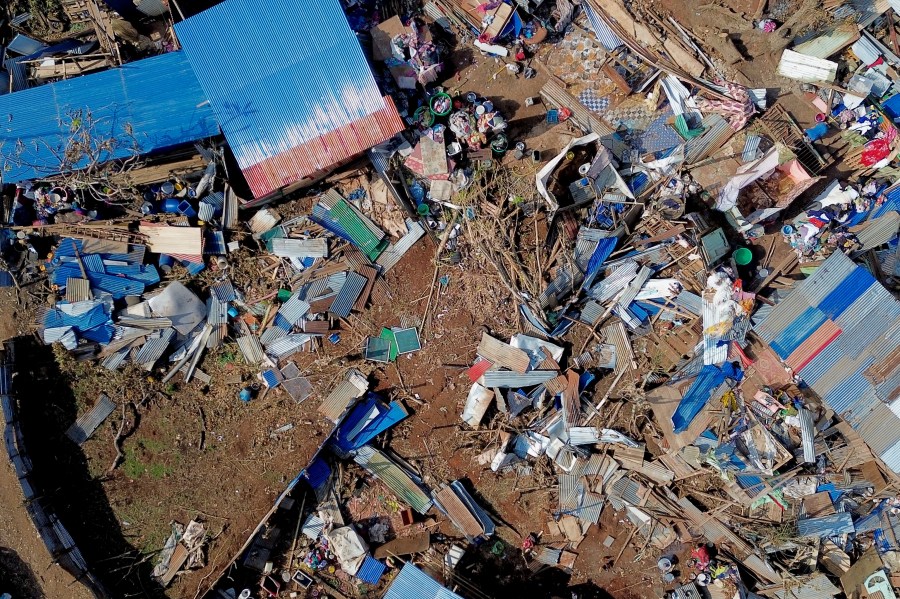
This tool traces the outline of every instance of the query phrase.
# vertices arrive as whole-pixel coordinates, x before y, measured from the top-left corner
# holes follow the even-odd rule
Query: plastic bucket
[[[748,265],[752,261],[753,257],[752,251],[747,248],[739,248],[732,255],[734,259],[736,264],[740,266],[744,266]]]
[[[449,95],[440,91],[430,99],[429,106],[432,114],[443,117],[449,114],[453,108],[451,99]],[[435,106],[440,103],[447,105],[442,111],[439,106]]]
[[[491,150],[496,154],[502,154],[507,150],[508,146],[508,140],[506,136],[502,134],[497,134],[493,139],[490,144]]]
[[[431,112],[429,107],[423,106],[417,109],[414,113],[414,119],[417,123],[426,127],[430,127],[434,122],[434,114]]]
[[[176,198],[167,198],[162,202],[161,206],[161,210],[166,213],[178,213],[179,211],[180,200]]]

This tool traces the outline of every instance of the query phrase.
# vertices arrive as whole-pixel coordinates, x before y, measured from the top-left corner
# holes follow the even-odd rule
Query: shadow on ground
[[[17,599],[46,599],[46,595],[42,592],[41,586],[31,567],[13,550],[5,547],[0,547],[0,593],[8,593]]]
[[[15,381],[19,402],[20,417],[27,449],[33,465],[33,480],[45,506],[53,510],[70,533],[94,574],[115,597],[137,596],[153,598],[165,597],[163,589],[149,578],[153,560],[144,558],[123,534],[100,481],[92,477],[83,451],[65,436],[65,431],[75,422],[77,415],[76,399],[63,375],[59,371],[51,348],[39,344],[32,338],[19,338],[17,342],[17,373]],[[104,434],[108,430],[101,426],[96,434]]]

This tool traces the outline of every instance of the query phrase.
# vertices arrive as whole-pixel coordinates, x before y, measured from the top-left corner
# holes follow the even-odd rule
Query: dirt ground
[[[131,370],[111,374],[94,364],[57,363],[49,349],[30,344],[28,365],[19,386],[28,394],[23,425],[43,440],[33,459],[64,521],[69,521],[86,557],[119,594],[192,598],[232,557],[286,485],[307,463],[329,428],[315,415],[315,407],[349,366],[357,366],[372,378],[376,392],[403,399],[412,414],[382,441],[421,470],[430,484],[459,478],[469,480],[487,509],[503,523],[498,535],[507,545],[498,567],[514,572],[521,560],[517,551],[525,534],[541,532],[556,501],[552,469],[536,464],[532,476],[498,475],[476,460],[495,440],[493,432],[461,430],[459,417],[469,383],[466,375],[484,326],[501,338],[518,332],[516,307],[493,271],[475,271],[471,263],[440,267],[439,275],[448,277],[431,303],[432,325],[421,333],[424,348],[385,367],[356,361],[363,338],[387,326],[421,326],[434,271],[435,240],[426,237],[386,276],[392,299],[351,317],[337,344],[326,343],[318,353],[297,354],[294,359],[316,389],[315,395],[299,406],[280,391],[242,405],[235,396],[241,385],[224,383],[237,374],[245,384],[256,374],[244,366],[233,343],[207,355],[199,366],[214,378],[210,389],[196,383],[161,386],[158,375]],[[572,585],[592,584],[616,599],[648,597],[658,590],[654,551],[643,551],[637,539],[628,541],[621,515],[606,509],[600,526],[591,528],[570,576],[555,569],[533,579],[497,577],[493,596],[508,596],[511,590],[552,594]],[[535,79],[514,78],[494,59],[461,50],[449,60],[455,67],[445,87],[476,92],[490,99],[508,117],[512,141],[523,140],[549,158],[577,133],[566,125],[548,126],[543,105],[525,106],[525,98],[536,97],[547,76],[541,70]],[[26,580],[17,596],[81,599],[89,594],[52,562],[22,507],[21,493],[10,466],[0,467],[0,577]],[[754,84],[778,87],[784,82],[773,74],[785,33],[767,34],[753,28],[744,3],[658,0],[657,9],[670,13],[714,49],[729,35],[748,60],[732,66]],[[184,574],[167,591],[143,588],[156,551],[162,547],[173,520],[185,523],[196,516],[204,520],[213,535],[206,568]],[[124,464],[109,474],[116,452],[111,441],[122,417],[118,412],[79,450],[66,446],[62,435],[75,416],[91,406],[100,393],[139,404],[139,419],[126,409],[127,428],[135,428],[124,443]],[[16,312],[15,297],[7,290],[0,292],[0,340],[30,333],[28,320]],[[795,24],[807,23],[817,14],[814,0],[774,3]],[[577,327],[567,340],[571,347],[580,347],[586,333]],[[517,165],[524,177],[532,177],[537,167],[526,160]],[[595,400],[605,393],[611,380],[598,381]],[[283,424],[294,424],[294,429],[277,435],[271,432]],[[272,286],[261,285],[248,295],[263,294]],[[627,410],[621,410],[622,426],[629,426]],[[757,252],[768,247],[768,238],[760,241]],[[46,392],[62,381],[70,386]],[[442,532],[457,534],[444,522]]]

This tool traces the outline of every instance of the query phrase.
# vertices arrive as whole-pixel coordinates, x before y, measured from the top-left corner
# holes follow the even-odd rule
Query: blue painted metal
[[[822,377],[826,375],[843,355],[843,351],[839,343],[832,343],[827,346],[802,369],[799,372],[802,379],[809,385],[814,386]]]
[[[380,561],[370,556],[366,556],[361,566],[355,575],[357,578],[368,584],[374,585],[377,584],[383,575],[386,569],[386,565]]]
[[[875,282],[874,278],[867,270],[860,268],[856,268],[827,296],[823,300],[817,307],[833,320],[838,318],[867,288]]]
[[[672,418],[675,434],[681,433],[688,429],[693,420],[709,400],[712,392],[729,378],[739,381],[743,376],[743,372],[730,364],[725,363],[722,367],[711,365],[704,366],[682,399],[675,411]]]
[[[0,96],[0,112],[5,126],[0,131],[0,158],[2,162],[4,183],[12,183],[54,174],[60,169],[58,154],[70,137],[72,111],[91,111],[95,124],[91,133],[94,138],[114,138],[122,142],[108,154],[108,159],[123,158],[133,154],[125,130],[131,128],[142,155],[218,134],[219,129],[202,89],[183,52],[171,52],[98,73],[86,75]]]
[[[803,537],[828,537],[846,533],[851,533],[855,531],[851,514],[847,512],[843,512],[819,518],[810,518],[798,520],[798,536]]]
[[[331,474],[331,469],[325,460],[320,456],[315,458],[305,470],[303,474],[307,479],[310,485],[314,490],[319,488],[327,481]]]
[[[334,435],[333,446],[341,453],[346,454],[361,447],[408,416],[407,412],[399,402],[384,404],[376,394],[369,393],[366,400],[359,403],[352,409]]]
[[[248,169],[275,157],[285,160],[278,174],[266,174],[266,179],[280,179],[282,186],[295,182],[298,165],[291,151],[340,128],[385,110],[386,106],[358,41],[338,1],[300,2],[277,0],[266,2],[264,14],[256,0],[227,0],[177,24],[175,31],[222,125],[226,137],[240,167],[247,174]],[[221,32],[231,32],[227,52],[222,52]],[[323,168],[332,164],[327,151],[317,157]],[[248,181],[256,195],[259,188],[248,174]],[[359,131],[356,136],[362,138],[368,133]]]
[[[769,344],[773,350],[784,360],[828,319],[823,312],[813,307],[808,307],[784,330]]]
[[[598,17],[591,6],[585,2],[582,6],[588,19],[589,24],[596,36],[598,41],[602,44],[607,51],[612,51],[624,44],[622,41],[603,20]]]
[[[463,599],[458,595],[445,588],[427,574],[408,561],[393,581],[382,599]]]

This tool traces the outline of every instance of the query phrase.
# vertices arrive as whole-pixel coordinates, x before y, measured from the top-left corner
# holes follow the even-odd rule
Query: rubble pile
[[[253,444],[301,431],[309,448],[291,480],[221,572],[208,571],[195,592],[212,599],[287,596],[481,597],[514,582],[557,596],[591,580],[615,598],[642,584],[642,596],[673,598],[896,597],[900,582],[900,359],[900,221],[897,6],[826,2],[814,26],[793,38],[783,7],[762,3],[740,46],[727,34],[715,45],[651,3],[433,0],[399,15],[397,3],[327,2],[320,17],[353,43],[335,39],[330,53],[283,69],[310,83],[296,105],[232,106],[234,98],[210,83],[195,43],[208,22],[240,22],[243,0],[229,0],[176,24],[195,83],[209,97],[225,138],[196,143],[190,153],[135,166],[124,154],[82,155],[49,175],[22,160],[28,146],[2,153],[12,180],[2,210],[0,284],[34,312],[40,339],[82,362],[160,384],[200,382],[203,395],[230,389],[219,410],[266,409],[287,397],[299,417],[254,437]],[[171,524],[151,576],[162,589],[204,569],[214,538],[200,516]],[[108,68],[111,54],[95,61],[19,36],[6,48],[9,73],[35,83],[74,63],[84,72]],[[120,406],[111,479],[124,457],[126,403],[107,392],[65,432],[80,449]],[[740,69],[759,38],[774,47],[784,94]],[[338,51],[366,83],[321,90],[339,70]],[[490,295],[498,308],[480,323],[472,304]],[[556,575],[572,582],[571,589],[539,587]],[[464,343],[447,322],[463,313]],[[472,54],[473,65],[455,65],[452,58]],[[268,113],[273,134],[253,120]],[[97,46],[113,44],[99,28]]]

